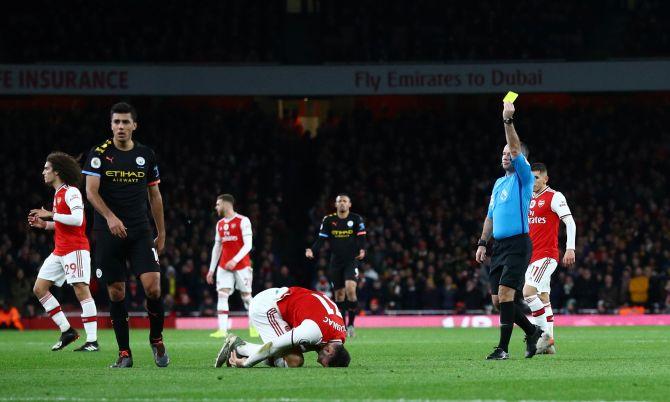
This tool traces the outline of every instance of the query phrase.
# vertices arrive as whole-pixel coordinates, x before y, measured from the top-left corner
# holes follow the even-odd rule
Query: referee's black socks
[[[515,298],[515,315],[514,322],[521,328],[522,328],[526,335],[532,335],[535,331],[535,325],[529,321],[529,320],[526,316],[523,311],[520,303],[525,303]]]
[[[335,302],[335,303],[342,314],[344,316],[342,316],[345,326],[348,324],[346,323],[347,319],[348,302],[346,299],[343,301]]]
[[[129,340],[129,336],[128,313],[125,304],[125,299],[120,301],[111,301],[110,310],[110,315],[118,346],[120,351],[128,351],[130,354]]]
[[[164,324],[164,307],[161,298],[156,299],[152,299],[146,298],[146,306],[150,323],[150,342],[153,343],[157,342],[162,341],[162,335]]]
[[[358,302],[356,301],[352,301],[348,300],[345,302],[347,305],[348,319],[347,326],[353,326],[354,324],[355,318],[358,312]]]
[[[501,302],[499,306],[500,306],[500,339],[498,347],[502,349],[506,352],[508,352],[509,343],[511,338],[512,333],[515,319],[515,305],[513,301],[507,302]]]

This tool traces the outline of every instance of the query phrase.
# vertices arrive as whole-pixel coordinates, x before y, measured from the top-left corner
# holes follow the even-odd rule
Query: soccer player
[[[503,148],[501,162],[506,174],[495,182],[476,255],[477,262],[483,263],[486,257],[486,246],[492,233],[495,240],[489,273],[493,304],[500,310],[500,335],[499,344],[486,359],[493,360],[504,360],[509,358],[508,348],[515,322],[526,334],[526,358],[532,358],[536,353],[539,341],[546,342],[541,328],[531,323],[520,308],[522,287],[524,282],[524,275],[531,256],[531,241],[529,236],[528,213],[533,186],[533,178],[530,165],[522,152],[522,145],[513,125],[514,105],[504,101],[503,120],[507,144]]]
[[[542,163],[533,163],[531,170],[534,177],[533,197],[530,203],[529,219],[530,235],[533,248],[531,262],[526,271],[523,294],[535,320],[535,324],[539,325],[550,337],[548,348],[538,349],[538,353],[555,354],[553,334],[553,314],[550,302],[550,280],[558,264],[559,253],[558,246],[558,237],[559,221],[563,221],[566,227],[567,242],[563,263],[566,267],[575,263],[575,247],[576,225],[566,200],[563,194],[550,188],[547,183],[549,179],[546,166]]]
[[[54,152],[48,155],[42,172],[45,184],[55,189],[52,211],[48,211],[43,208],[31,210],[27,220],[31,227],[54,231],[55,248],[40,268],[33,291],[46,311],[62,332],[59,341],[51,347],[53,351],[61,350],[79,338],[79,334],[70,324],[61,309],[59,302],[48,290],[54,285],[61,287],[65,281],[73,286],[76,296],[82,307],[81,317],[87,337],[86,342],[74,351],[93,352],[100,350],[97,340],[97,308],[89,290],[90,274],[90,251],[88,239],[86,235],[86,223],[82,195],[77,187],[81,178],[81,170],[76,160],[63,152]]]
[[[247,311],[251,300],[252,282],[252,268],[249,254],[252,248],[252,227],[248,217],[238,214],[234,209],[235,198],[229,194],[222,194],[217,197],[215,208],[217,215],[222,218],[216,224],[215,238],[209,270],[206,279],[208,284],[214,284],[214,275],[216,271],[216,287],[218,294],[217,310],[219,329],[209,336],[221,339],[226,336],[228,327],[229,304],[228,300],[235,288],[239,290],[244,306]]]
[[[339,194],[335,201],[337,212],[324,217],[316,240],[311,248],[306,249],[305,256],[312,260],[326,239],[330,239],[331,251],[330,266],[328,276],[332,284],[336,301],[340,307],[348,312],[347,332],[349,337],[354,337],[354,322],[358,309],[357,293],[358,262],[365,257],[365,240],[366,230],[364,220],[360,215],[350,212],[351,204],[350,197],[346,194]]]
[[[251,367],[263,361],[271,367],[300,367],[304,364],[303,352],[316,351],[318,356],[316,361],[324,367],[348,367],[350,360],[350,356],[344,345],[347,336],[343,318],[336,304],[322,293],[299,287],[269,288],[256,295],[251,302],[249,312],[249,319],[257,329],[264,345],[245,342],[235,335],[229,335],[217,358],[215,366],[220,367],[224,364],[242,368]]]
[[[133,140],[133,133],[137,128],[137,114],[134,108],[126,103],[117,103],[110,110],[112,138],[91,149],[83,172],[86,176],[86,189],[88,201],[95,207],[94,232],[96,243],[96,275],[105,281],[111,302],[110,314],[119,350],[118,358],[111,368],[130,368],[133,364],[129,341],[128,315],[125,302],[126,263],[129,262],[132,269],[141,282],[146,296],[146,308],[149,316],[150,328],[149,340],[156,365],[165,368],[170,362],[163,340],[164,308],[161,297],[159,255],[165,247],[165,232],[162,197],[159,189],[160,177],[155,155],[152,149]],[[152,231],[147,214],[147,204],[149,202],[158,237],[152,239]]]

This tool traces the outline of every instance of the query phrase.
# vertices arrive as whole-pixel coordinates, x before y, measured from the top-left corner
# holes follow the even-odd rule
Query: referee
[[[354,322],[358,307],[357,295],[358,261],[365,257],[365,240],[366,230],[364,220],[360,215],[350,212],[351,204],[350,196],[343,193],[337,196],[335,204],[337,212],[324,217],[316,240],[311,248],[306,249],[305,256],[310,259],[317,253],[326,239],[330,240],[331,252],[330,268],[328,275],[334,291],[336,304],[340,310],[347,310],[348,314],[347,329],[347,337],[354,337]]]
[[[526,334],[526,359],[535,356],[538,341],[542,338],[543,333],[541,329],[530,322],[520,308],[520,297],[526,270],[531,256],[532,244],[529,236],[528,215],[534,181],[530,165],[522,152],[522,145],[513,125],[514,105],[505,101],[503,111],[503,120],[507,144],[502,151],[502,167],[505,171],[505,175],[497,180],[494,185],[476,254],[476,262],[483,263],[486,257],[487,245],[492,233],[495,240],[489,273],[493,304],[500,310],[500,343],[486,359],[493,360],[509,359],[508,347],[515,322]]]
[[[112,368],[130,368],[133,364],[129,341],[128,313],[125,305],[126,266],[127,262],[141,282],[146,296],[146,306],[150,323],[149,341],[156,365],[165,368],[170,361],[163,343],[164,308],[162,304],[158,258],[165,246],[165,232],[162,197],[159,188],[160,177],[155,155],[152,149],[133,140],[132,134],[137,128],[137,114],[134,108],[126,103],[117,103],[110,110],[113,138],[91,149],[83,172],[86,176],[86,191],[88,199],[95,209],[94,225],[96,276],[106,282],[111,303],[110,314],[119,350],[119,356]],[[149,204],[158,235],[154,240],[148,217],[147,203]]]

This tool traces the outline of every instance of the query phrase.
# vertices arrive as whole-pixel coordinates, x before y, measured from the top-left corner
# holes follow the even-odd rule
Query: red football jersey
[[[55,233],[54,237],[55,247],[53,254],[57,256],[63,256],[78,250],[89,250],[89,243],[86,234],[86,221],[85,216],[81,226],[76,226],[68,225],[58,222],[54,222],[55,226]],[[70,215],[73,210],[81,209],[83,212],[83,201],[81,193],[76,187],[70,187],[64,184],[55,192],[52,211],[55,213]]]
[[[282,297],[277,303],[282,317],[293,329],[299,326],[304,320],[308,319],[313,321],[318,325],[322,335],[322,344],[335,340],[345,341],[346,337],[346,331],[343,318],[336,304],[321,292],[311,290],[299,287],[290,287],[288,291]]]
[[[558,238],[559,225],[561,218],[571,215],[567,202],[563,194],[548,187],[538,194],[534,195],[530,202],[529,219],[530,236],[533,250],[531,260],[533,262],[543,258],[548,258],[559,259]]]
[[[250,220],[244,216],[237,214],[229,219],[223,218],[217,222],[216,241],[222,242],[222,250],[218,265],[221,268],[225,267],[226,263],[236,256],[244,245],[244,236],[252,236],[252,230]],[[250,255],[248,251],[239,261],[233,270],[240,270],[251,266]]]

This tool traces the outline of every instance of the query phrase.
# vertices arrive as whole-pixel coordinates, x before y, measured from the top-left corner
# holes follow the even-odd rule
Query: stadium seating
[[[205,282],[216,219],[212,210],[217,193],[232,192],[238,197],[239,212],[249,216],[254,228],[254,292],[273,285],[299,284],[329,290],[322,276],[326,261],[324,254],[312,264],[301,256],[316,234],[321,217],[330,211],[335,194],[344,190],[351,195],[354,211],[362,214],[368,222],[368,256],[361,270],[360,303],[367,311],[418,310],[480,311],[490,307],[486,270],[473,262],[473,251],[494,179],[502,173],[498,165],[504,138],[497,112],[473,113],[473,109],[411,110],[383,114],[361,107],[323,123],[315,139],[300,134],[291,124],[266,114],[252,104],[233,110],[198,104],[138,99],[140,129],[134,138],[155,148],[163,179],[161,186],[166,207],[167,249],[161,260],[168,306],[180,315],[212,314],[213,290]],[[521,138],[531,146],[530,160],[548,164],[551,185],[565,194],[578,226],[577,263],[572,269],[561,269],[554,279],[552,294],[554,309],[569,313],[581,311],[610,312],[624,305],[640,304],[651,312],[668,311],[670,286],[670,202],[666,172],[670,171],[667,100],[655,100],[657,106],[639,105],[624,98],[608,98],[608,107],[602,107],[602,97],[592,96],[591,102],[573,103],[559,109],[537,106],[520,110],[517,125]],[[1,108],[0,137],[3,143],[0,155],[13,163],[5,164],[2,179],[6,191],[0,202],[0,299],[24,298],[21,283],[33,281],[41,262],[51,250],[50,235],[29,229],[24,219],[30,207],[49,206],[53,191],[41,184],[42,157],[55,148],[79,155],[108,136],[106,102],[71,99],[76,108]],[[42,310],[31,295],[17,304],[27,317]],[[130,287],[130,307],[142,312],[142,290]],[[99,283],[92,285],[102,310],[106,308],[106,293]],[[646,291],[646,298],[631,298],[631,291]],[[72,293],[67,291],[62,303],[74,302]],[[232,309],[241,309],[238,299],[233,299]],[[19,270],[26,275],[20,282],[17,278]]]

